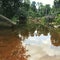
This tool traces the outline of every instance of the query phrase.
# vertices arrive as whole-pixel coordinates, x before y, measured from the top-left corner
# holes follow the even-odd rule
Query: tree
[[[31,4],[30,2],[30,5],[28,13],[28,17],[30,17],[35,18],[37,15],[36,3],[34,0]]]
[[[12,18],[15,14],[19,8],[22,3],[22,0],[0,0],[2,3],[1,4],[2,14],[7,17],[10,18]]]
[[[60,24],[60,14],[58,14],[55,18],[55,20],[56,24]]]
[[[37,10],[39,17],[42,17],[44,14],[43,9],[44,11],[43,6],[44,8],[43,4],[38,2],[37,4],[38,6],[38,10]]]
[[[24,22],[25,23],[27,19],[29,7],[29,4],[27,2],[23,2],[23,0],[0,0],[0,4],[1,2],[0,7],[0,14],[4,15],[5,16],[8,18],[12,19],[16,20],[14,19],[19,20],[19,24],[20,23]],[[1,12],[2,12],[3,13],[1,13]],[[20,22],[20,20],[21,20],[21,21]]]
[[[30,5],[30,0],[24,0],[25,3]]]
[[[51,8],[49,4],[46,4],[45,7],[45,13],[47,16],[50,12]]]
[[[35,12],[37,11],[36,8],[36,2],[34,0],[31,5],[31,9]]]
[[[55,8],[60,8],[60,0],[54,0],[54,4]]]
[[[25,2],[23,4],[22,2],[22,6],[21,4],[16,14],[18,21],[19,19],[19,24],[26,24],[28,15],[29,8],[29,4]]]
[[[38,6],[38,12],[41,17],[49,14],[51,9],[50,5],[48,4],[45,5],[45,6],[41,3],[39,3]]]
[[[55,12],[60,12],[60,0],[54,0],[54,4]]]

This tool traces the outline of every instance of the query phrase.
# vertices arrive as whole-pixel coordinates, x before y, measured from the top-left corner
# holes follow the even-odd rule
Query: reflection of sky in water
[[[36,45],[41,45],[43,43],[48,43],[48,40],[50,44],[50,36],[48,32],[48,36],[44,36],[42,33],[40,36],[33,35],[35,36],[29,36],[28,39],[25,39],[25,43],[31,45],[29,44],[33,45],[31,44]]]
[[[24,42],[26,45],[36,45],[42,47],[42,49],[45,53],[46,51],[46,54],[50,55],[48,56],[60,55],[60,46],[57,47],[52,45],[51,42],[50,37],[51,39],[51,36],[49,32],[47,36],[46,36],[42,34],[39,36],[35,36],[37,35],[37,31],[35,31],[34,34],[34,36],[32,36],[30,35],[27,40],[26,38]]]

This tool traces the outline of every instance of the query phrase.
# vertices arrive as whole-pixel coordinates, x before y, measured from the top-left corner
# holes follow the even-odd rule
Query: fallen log
[[[0,15],[0,22],[7,22],[7,23],[12,25],[16,25],[16,22],[11,21],[10,19],[2,15]]]

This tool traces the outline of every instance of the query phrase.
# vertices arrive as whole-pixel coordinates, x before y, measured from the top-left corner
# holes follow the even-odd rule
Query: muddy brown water
[[[21,38],[18,37],[18,33],[17,35],[16,32],[15,32],[10,29],[3,29],[5,30],[0,30],[0,60],[26,60],[26,56],[25,53],[26,51],[23,45],[22,46]]]
[[[35,60],[35,57],[37,57],[36,59],[40,60],[41,59],[41,60],[44,60],[43,57],[40,58],[39,53],[42,55],[43,54],[44,58],[48,59],[45,57],[46,56],[48,55],[49,60],[50,58],[49,56],[53,56],[54,59],[54,56],[56,55],[56,56],[60,56],[60,52],[59,51],[60,51],[60,29],[52,29],[50,30],[50,29],[41,29],[40,28],[36,30],[36,29],[35,30],[32,29],[30,31],[29,29],[22,29],[16,32],[16,31],[13,31],[11,29],[3,29],[3,30],[0,30],[0,60]],[[50,53],[47,53],[48,51],[47,50],[51,51],[50,50],[55,52],[56,51],[56,53],[55,54],[53,52]],[[34,52],[35,55],[34,56],[32,52],[36,50],[36,52]],[[43,51],[42,54],[41,54],[41,52],[38,52],[38,51],[40,51],[40,50]],[[57,57],[57,59],[56,59],[57,60],[57,59],[60,59],[59,57]],[[25,53],[28,51],[28,54]],[[48,47],[52,47],[52,49]],[[38,50],[35,49],[37,48]],[[35,56],[35,55],[37,55],[37,56]],[[37,57],[38,55],[39,57]],[[57,49],[57,50],[54,49]],[[35,48],[33,49],[33,48]],[[30,49],[32,49],[30,50]],[[45,40],[46,40],[46,41]],[[23,42],[22,41],[23,41]],[[49,44],[50,44],[50,45]],[[35,46],[36,46],[36,47]],[[38,46],[38,47],[37,46]],[[58,48],[57,48],[58,47]],[[40,49],[39,48],[40,48]],[[42,50],[41,49],[42,49]],[[45,49],[45,50],[44,49]],[[43,50],[44,50],[44,51]],[[37,52],[37,53],[36,52]],[[36,54],[35,53],[36,53]],[[39,58],[39,59],[38,58]],[[52,60],[52,59],[51,59]]]

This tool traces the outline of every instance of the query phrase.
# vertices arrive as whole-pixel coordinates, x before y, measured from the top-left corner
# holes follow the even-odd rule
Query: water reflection
[[[60,46],[59,45],[60,45],[60,34],[57,31],[56,32],[55,31],[53,32],[53,31],[50,31],[50,32],[48,31],[47,33],[45,32],[46,34],[40,33],[40,35],[39,35],[39,30],[35,30],[33,34],[35,35],[31,36],[31,34],[29,34],[28,38],[24,40],[24,43],[26,45],[26,48],[29,51],[26,53],[29,54],[31,57],[28,58],[28,60],[46,60],[48,58],[48,59],[60,60],[59,56],[60,57]],[[46,58],[46,57],[48,57]],[[45,30],[44,30],[45,31]],[[40,31],[41,32],[41,31]],[[48,32],[49,32],[49,33]],[[55,41],[54,40],[55,40]],[[57,41],[56,41],[57,40]]]
[[[48,29],[47,27],[43,27],[43,29],[40,25],[39,28],[34,28],[33,26],[30,30],[30,28],[23,28],[18,30],[16,34],[16,31],[11,31],[10,29],[8,30],[0,30],[0,60],[60,60],[59,56],[60,58],[60,29]]]
[[[28,29],[24,28],[24,29],[19,31],[20,36],[22,36],[22,40],[28,39],[29,35],[30,36],[34,37],[35,34],[37,37],[43,34],[44,36],[48,36],[49,32],[51,37],[51,39],[50,37],[51,43],[55,46],[60,46],[60,29],[52,29],[54,28],[48,29],[47,27],[43,27],[43,28],[40,27],[36,29],[31,28],[33,29]],[[44,38],[44,37],[43,36],[43,38]],[[47,38],[48,40],[48,37]]]
[[[55,31],[51,31],[51,40],[52,44],[56,46],[60,46],[60,29],[59,31],[53,30]]]

